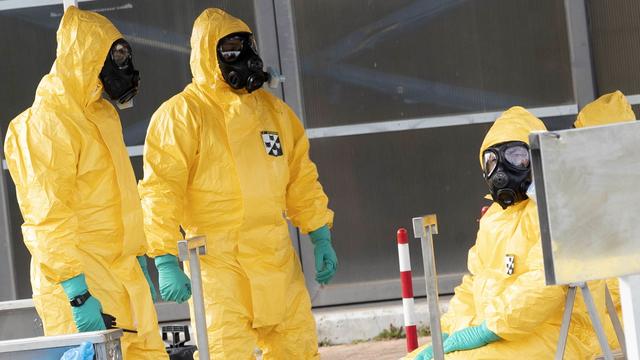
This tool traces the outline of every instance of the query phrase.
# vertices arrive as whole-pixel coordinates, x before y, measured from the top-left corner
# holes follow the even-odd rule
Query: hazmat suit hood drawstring
[[[64,102],[63,106],[69,108],[76,106],[83,111],[93,103],[101,99],[102,85],[99,79],[99,75],[112,43],[122,37],[121,33],[103,16],[95,13],[82,11],[72,6],[65,11],[56,35],[57,41],[56,59],[49,74],[42,79],[37,89],[34,105],[42,101],[53,101]]]

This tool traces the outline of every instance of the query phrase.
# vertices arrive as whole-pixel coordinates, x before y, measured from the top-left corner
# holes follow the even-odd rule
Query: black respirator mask
[[[492,146],[483,152],[483,169],[484,177],[490,189],[493,200],[499,204],[503,209],[528,198],[526,193],[531,183],[530,158],[529,148],[527,144],[522,142],[508,142]]]
[[[263,71],[263,62],[257,52],[257,48],[255,40],[252,34],[247,32],[229,34],[218,41],[217,48],[217,57],[220,69],[224,79],[233,89],[239,90],[244,88],[250,93],[262,87],[264,83],[268,81],[269,77],[268,73]]]
[[[123,39],[119,39],[112,44],[99,77],[103,85],[104,90],[112,101],[117,101],[118,105],[127,103],[138,93],[139,73],[134,67],[132,60],[132,53],[130,45]]]

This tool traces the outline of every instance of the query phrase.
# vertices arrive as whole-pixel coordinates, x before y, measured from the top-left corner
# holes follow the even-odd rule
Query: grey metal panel
[[[580,109],[595,99],[596,95],[590,45],[588,24],[585,0],[564,0],[569,45],[571,60],[571,69],[573,85],[574,98]]]
[[[253,29],[256,39],[258,45],[259,53],[266,67],[272,67],[281,73],[277,33],[276,28],[274,5],[272,1],[254,0],[253,4],[255,16],[255,28]],[[274,90],[265,85],[265,89],[282,99],[283,95],[282,85]]]
[[[0,341],[7,340],[43,336],[44,334],[41,321],[35,309],[31,299],[11,301],[0,302]]]
[[[328,137],[370,134],[386,132],[406,131],[439,127],[462,125],[468,125],[480,123],[489,123],[494,121],[503,111],[490,112],[463,114],[457,115],[432,117],[404,120],[391,120],[382,122],[366,123],[307,129],[307,135],[310,139]],[[540,118],[575,115],[579,112],[576,104],[570,105],[561,105],[528,109],[532,114]]]
[[[46,360],[59,360],[65,351],[78,346],[84,342],[89,342],[93,344],[96,360],[122,360],[122,354],[120,340],[123,334],[122,330],[107,330],[103,331],[90,332],[66,335],[50,336],[2,341],[0,341],[0,360],[29,360],[33,359]]]
[[[13,247],[11,235],[9,229],[9,216],[7,188],[5,182],[5,171],[1,171],[0,174],[0,290],[0,301],[12,300],[17,299],[17,291],[14,264]],[[4,159],[3,146],[4,142],[4,136],[0,129],[0,144],[2,147],[0,150],[0,158]]]
[[[306,126],[304,114],[303,99],[299,65],[297,37],[295,30],[295,22],[293,8],[290,0],[273,0],[275,12],[281,66],[281,70],[286,79],[283,87],[284,95],[284,99]]]
[[[547,279],[547,284],[561,284],[622,276],[640,272],[640,244],[637,240],[640,228],[637,216],[640,212],[640,193],[637,188],[640,175],[640,122],[531,134],[532,150],[539,215],[541,221],[545,268],[549,275]]]

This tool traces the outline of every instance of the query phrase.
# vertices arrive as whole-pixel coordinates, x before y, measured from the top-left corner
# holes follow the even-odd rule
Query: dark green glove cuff
[[[139,256],[137,256],[137,259],[140,266],[145,274],[146,274],[148,270],[148,266],[146,257],[143,255]]]
[[[330,242],[331,240],[331,233],[329,228],[328,225],[325,225],[309,233],[309,235],[313,244],[315,244],[318,242],[322,241],[326,241]]]
[[[491,343],[500,340],[501,338],[488,328],[486,324],[486,321],[482,321],[484,322],[480,325],[481,331],[481,332],[486,343]]]
[[[65,280],[60,283],[63,289],[69,300],[71,300],[78,296],[82,295],[88,291],[88,287],[86,283],[85,275],[82,273],[72,278]]]

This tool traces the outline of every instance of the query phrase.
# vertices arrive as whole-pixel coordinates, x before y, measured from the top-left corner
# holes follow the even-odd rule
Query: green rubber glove
[[[178,303],[182,303],[188,300],[191,296],[191,283],[189,279],[179,266],[178,260],[176,256],[169,254],[155,257],[155,264],[159,274],[159,287],[161,298],[166,301],[174,301]]]
[[[487,328],[485,321],[481,325],[468,327],[455,332],[444,342],[444,352],[449,353],[454,351],[469,350],[481,347],[493,342],[500,340],[500,337]]]
[[[146,257],[143,255],[141,256],[137,256],[138,263],[139,263],[143,273],[145,277],[149,287],[153,302],[155,303],[157,300],[157,293],[148,271],[147,261]]]
[[[309,233],[311,240],[314,245],[314,250],[316,270],[316,278],[317,282],[323,285],[328,284],[335,274],[338,262],[337,256],[331,244],[331,234],[328,226],[324,225],[323,227]]]
[[[84,304],[78,307],[71,307],[74,321],[79,332],[85,332],[102,330],[106,329],[102,316],[102,308],[100,303],[95,297],[91,296],[85,301]],[[85,294],[88,290],[84,274],[81,274],[60,283],[64,291],[70,301],[76,297]]]
[[[414,359],[415,360],[432,360],[433,356],[433,352],[432,345],[429,345],[429,346],[421,351]],[[447,333],[443,333],[442,336],[443,343],[447,339],[449,335]]]

